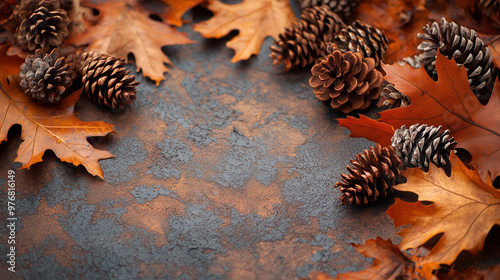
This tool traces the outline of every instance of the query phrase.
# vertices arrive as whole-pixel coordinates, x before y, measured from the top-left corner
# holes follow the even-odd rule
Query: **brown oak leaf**
[[[22,60],[16,57],[6,57],[4,48],[0,53],[0,99],[0,142],[6,141],[9,129],[14,125],[18,124],[22,126],[22,132],[20,137],[23,141],[20,145],[15,161],[23,163],[22,168],[28,168],[32,165],[43,160],[42,157],[46,150],[52,150],[61,161],[72,163],[77,166],[81,164],[93,175],[103,178],[103,173],[98,160],[114,157],[107,151],[95,149],[87,140],[88,137],[104,136],[113,132],[112,125],[100,121],[90,122],[83,122],[74,116],[74,107],[82,90],[77,91],[64,99],[58,105],[39,105],[21,91],[17,78],[9,75],[17,74]]]
[[[407,179],[407,183],[394,186],[395,190],[413,192],[417,194],[419,201],[410,203],[396,198],[396,202],[385,212],[394,220],[395,227],[409,225],[398,233],[403,239],[399,245],[400,249],[416,248],[424,244],[430,239],[438,234],[443,233],[439,240],[422,261],[422,265],[434,268],[438,268],[440,264],[452,264],[462,250],[466,250],[473,254],[481,250],[488,234],[495,224],[500,225],[500,191],[493,187],[491,181],[484,182],[480,177],[478,171],[469,169],[462,163],[456,155],[451,153],[450,160],[452,168],[450,177],[448,177],[443,169],[431,165],[428,174],[417,168],[409,169],[405,175]],[[421,203],[422,201],[433,202],[427,205]]]
[[[418,123],[438,126],[442,125],[444,129],[449,129],[452,135],[458,143],[457,147],[467,149],[472,154],[472,163],[478,166],[483,176],[488,169],[494,178],[500,174],[500,115],[497,110],[500,106],[500,82],[496,82],[490,100],[486,106],[482,106],[470,89],[465,68],[459,68],[454,60],[448,60],[440,54],[438,54],[436,65],[438,81],[432,80],[423,68],[415,69],[407,65],[403,66],[395,64],[382,66],[387,74],[386,79],[413,101],[409,106],[382,112],[379,120],[399,129],[403,124],[407,126]]]
[[[422,26],[429,22],[429,12],[425,9],[423,0],[365,0],[360,3],[354,17],[376,26],[382,30],[385,35],[389,38],[390,42],[384,61],[390,63],[418,53],[417,47],[419,40],[416,35],[422,31]]]
[[[161,50],[161,46],[184,44],[192,43],[185,33],[177,31],[176,28],[150,18],[150,12],[141,6],[139,0],[110,0],[95,5],[85,2],[86,5],[98,9],[100,13],[98,23],[94,26],[87,28],[84,32],[77,35],[70,39],[68,43],[79,45],[88,45],[88,50],[92,50],[127,60],[130,53],[134,54],[136,64],[138,71],[143,70],[143,74],[155,81],[157,85],[164,79],[163,73],[168,70],[163,63],[171,64],[170,60]]]
[[[186,11],[206,1],[204,0],[181,0],[183,1],[175,0],[163,0],[164,3],[168,5],[165,13],[164,18],[168,23],[178,26],[182,26],[182,17]]]
[[[409,279],[430,279],[433,270],[423,271],[418,265],[419,257],[408,254],[401,252],[398,246],[392,244],[391,240],[384,240],[380,237],[366,241],[365,245],[357,244],[351,244],[354,248],[365,256],[374,259],[372,264],[368,269],[357,272],[350,272],[339,274],[336,278],[332,278],[325,274],[316,272],[311,273],[310,280],[347,280],[351,279],[356,280],[386,280]],[[417,254],[417,249],[413,251]]]
[[[339,125],[348,128],[351,132],[349,136],[351,137],[358,138],[362,137],[378,143],[382,146],[387,146],[391,145],[391,139],[394,133],[394,128],[390,125],[367,117],[367,116],[360,114],[360,119],[353,117],[349,116],[345,119],[339,119]]]
[[[227,47],[231,48],[235,50],[235,55],[231,61],[235,62],[248,59],[253,54],[257,55],[259,52],[264,39],[269,36],[278,39],[278,35],[291,25],[296,19],[288,0],[245,0],[239,4],[225,4],[218,1],[211,1],[208,7],[214,14],[212,18],[206,21],[199,23],[194,26],[195,31],[200,32],[204,38],[220,38],[225,36],[233,30],[239,30],[239,34],[232,39],[227,43]]]

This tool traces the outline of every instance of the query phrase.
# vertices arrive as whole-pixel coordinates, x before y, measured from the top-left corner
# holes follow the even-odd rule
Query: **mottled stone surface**
[[[269,57],[272,38],[267,38],[259,56],[234,64],[229,62],[234,52],[224,46],[228,39],[205,40],[187,26],[182,28],[197,44],[164,48],[174,64],[159,88],[138,73],[139,85],[136,102],[124,111],[114,113],[83,98],[77,105],[78,117],[86,121],[101,120],[115,125],[116,135],[90,140],[96,147],[110,150],[116,158],[101,161],[106,181],[91,176],[82,168],[62,163],[49,151],[43,161],[26,170],[14,162],[21,129],[12,129],[8,141],[0,144],[0,219],[4,222],[7,216],[6,208],[7,170],[16,169],[18,226],[16,236],[17,260],[15,277],[28,279],[296,279],[307,276],[310,271],[319,270],[334,276],[338,273],[364,269],[371,262],[352,248],[350,242],[362,242],[378,236],[399,242],[391,221],[384,213],[392,200],[368,207],[340,206],[338,191],[332,188],[352,156],[371,145],[369,141],[347,138],[348,130],[338,126],[335,119],[343,116],[316,99],[308,85],[309,70],[284,73],[281,67],[274,67]],[[6,270],[7,230],[3,222],[0,228],[0,279],[11,278]]]

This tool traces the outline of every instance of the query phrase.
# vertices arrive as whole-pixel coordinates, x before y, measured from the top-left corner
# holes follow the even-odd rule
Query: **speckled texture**
[[[18,258],[16,277],[28,279],[297,279],[308,275],[311,270],[320,270],[331,275],[366,268],[370,262],[350,246],[350,242],[360,242],[380,236],[399,242],[390,220],[384,213],[391,201],[368,207],[341,206],[338,199],[339,193],[332,188],[352,156],[371,145],[369,141],[347,138],[348,130],[337,126],[335,119],[342,116],[316,100],[308,84],[309,70],[284,73],[281,67],[273,67],[269,49],[272,39],[267,38],[259,56],[236,64],[229,62],[234,52],[224,47],[227,38],[219,40],[204,40],[189,27],[182,27],[198,43],[164,49],[175,65],[158,88],[138,73],[139,85],[136,102],[124,111],[113,113],[82,98],[76,108],[82,120],[101,120],[114,124],[117,135],[90,140],[96,147],[109,149],[116,157],[101,162],[106,181],[91,176],[82,168],[60,163],[51,152],[29,170],[17,170],[17,214],[19,219],[16,238]],[[12,130],[8,141],[0,144],[0,219],[6,220],[7,170],[20,167],[13,161],[20,141],[18,128]],[[6,226],[0,226],[0,279],[16,278],[6,271]]]

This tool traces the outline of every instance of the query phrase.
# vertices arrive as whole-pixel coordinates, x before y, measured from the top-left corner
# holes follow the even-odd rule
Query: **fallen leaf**
[[[270,36],[277,40],[280,33],[284,32],[285,28],[291,26],[296,19],[288,0],[245,0],[241,3],[231,5],[212,0],[207,8],[215,14],[212,18],[206,21],[199,23],[194,26],[194,30],[200,32],[204,38],[220,38],[225,36],[233,30],[239,30],[239,34],[232,39],[227,43],[227,47],[231,48],[235,50],[235,55],[231,61],[235,62],[248,59],[253,54],[257,55],[265,38]]]
[[[350,137],[357,138],[365,138],[371,141],[378,143],[382,146],[387,146],[391,145],[391,139],[394,133],[394,128],[390,125],[367,117],[367,116],[360,114],[360,119],[349,116],[345,119],[339,119],[339,125],[348,128],[351,132]]]
[[[385,111],[380,113],[381,117],[379,121],[384,122],[398,129],[403,125],[409,126],[418,123],[438,126],[442,125],[444,129],[449,129],[452,135],[458,143],[457,147],[466,149],[472,156],[472,163],[478,166],[481,172],[485,177],[488,169],[492,174],[493,178],[500,174],[500,115],[497,110],[500,106],[500,82],[496,82],[490,99],[486,107],[481,104],[470,89],[465,68],[459,68],[454,60],[448,60],[442,55],[438,54],[436,65],[438,81],[432,80],[423,68],[415,69],[407,65],[403,66],[396,64],[382,66],[387,75],[385,80],[396,85],[394,86],[413,101],[409,106]]]
[[[6,141],[9,129],[14,125],[18,124],[22,126],[21,138],[22,142],[18,150],[16,161],[23,164],[22,168],[28,168],[32,165],[43,160],[42,157],[46,150],[52,150],[61,161],[72,163],[76,166],[82,165],[93,175],[103,178],[103,172],[98,162],[102,159],[113,157],[109,152],[96,149],[87,141],[88,137],[104,136],[112,132],[112,126],[101,121],[91,122],[83,122],[74,116],[74,107],[79,98],[81,90],[74,93],[64,99],[58,105],[39,105],[23,93],[18,84],[18,80],[11,75],[19,73],[19,66],[23,61],[16,57],[5,57],[6,47],[0,51],[0,97],[0,142]]]
[[[183,22],[182,21],[182,15],[190,9],[206,1],[204,0],[181,0],[183,1],[175,0],[163,0],[164,3],[168,5],[165,14],[163,18],[169,23],[178,26],[182,26]]]
[[[384,61],[390,63],[400,60],[403,58],[417,54],[419,41],[417,34],[422,31],[422,27],[429,22],[429,12],[425,9],[423,0],[364,0],[360,4],[353,17],[360,19],[381,29],[385,35],[389,38],[390,42]]]
[[[314,272],[310,274],[310,280],[347,280],[351,279],[368,280],[386,280],[409,279],[427,279],[432,275],[432,270],[425,271],[420,269],[417,264],[419,258],[414,256],[408,255],[400,250],[398,246],[392,244],[391,240],[384,240],[380,237],[366,241],[365,245],[357,244],[351,244],[356,250],[365,256],[374,259],[370,267],[365,270],[357,272],[349,272],[337,275],[337,278],[332,278],[325,274]]]
[[[481,250],[488,234],[495,224],[500,225],[500,191],[492,186],[491,181],[485,182],[481,179],[477,170],[468,169],[453,152],[450,157],[451,167],[451,177],[448,177],[443,169],[431,165],[428,174],[417,168],[409,169],[405,175],[407,179],[407,183],[394,186],[395,190],[413,192],[417,194],[419,201],[411,203],[403,201],[397,198],[395,203],[385,212],[394,220],[395,227],[409,225],[398,233],[403,238],[399,246],[403,250],[419,247],[438,234],[443,233],[439,240],[422,261],[422,265],[436,268],[441,264],[451,265],[461,251],[466,250],[473,254]],[[433,203],[425,206],[421,201],[428,201]]]
[[[161,50],[161,46],[184,44],[192,43],[185,33],[180,32],[164,23],[151,19],[149,12],[140,5],[138,0],[111,0],[94,5],[84,1],[85,5],[98,9],[100,13],[100,19],[97,25],[87,28],[85,32],[79,34],[69,40],[68,43],[80,46],[84,45],[88,45],[88,50],[92,50],[124,59],[129,62],[128,55],[133,52],[138,71],[143,70],[144,75],[155,81],[157,85],[164,79],[163,73],[168,70],[163,63],[171,64],[170,60]]]

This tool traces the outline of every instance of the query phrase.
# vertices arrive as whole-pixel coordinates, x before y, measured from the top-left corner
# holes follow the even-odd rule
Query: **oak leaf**
[[[394,133],[394,128],[390,125],[367,117],[367,116],[360,114],[360,119],[349,116],[345,119],[339,119],[339,125],[348,128],[351,132],[349,136],[356,138],[366,138],[370,140],[380,144],[382,146],[387,146],[391,145],[391,139]]]
[[[98,160],[114,157],[107,151],[95,149],[87,140],[88,137],[104,136],[113,132],[112,125],[100,121],[92,122],[83,122],[74,116],[74,107],[79,98],[81,91],[77,91],[64,99],[58,105],[39,105],[21,91],[15,76],[9,76],[17,73],[22,60],[16,57],[5,57],[5,47],[0,53],[0,99],[0,142],[6,141],[9,129],[14,125],[18,124],[22,126],[21,138],[22,142],[18,150],[16,161],[23,164],[21,168],[28,168],[32,165],[43,160],[42,157],[46,150],[52,150],[61,161],[72,163],[77,166],[81,164],[93,175],[103,178],[103,173]]]
[[[128,55],[133,52],[138,71],[143,70],[143,74],[155,81],[157,85],[164,79],[163,73],[168,70],[163,63],[171,64],[170,60],[161,50],[161,46],[184,44],[192,43],[185,33],[177,31],[176,28],[150,18],[150,12],[139,4],[139,0],[110,0],[95,5],[84,2],[86,5],[99,10],[100,14],[98,23],[94,26],[87,28],[84,32],[77,35],[70,39],[68,43],[79,45],[88,45],[88,50],[92,50],[124,59],[129,62]]]
[[[448,177],[443,169],[431,165],[428,174],[417,168],[409,169],[406,175],[407,183],[394,186],[395,190],[413,192],[417,194],[419,201],[410,203],[396,198],[396,202],[385,212],[394,220],[395,227],[409,225],[398,233],[403,239],[399,245],[400,249],[417,248],[438,234],[443,233],[439,240],[421,262],[425,266],[436,268],[441,264],[450,264],[454,261],[461,251],[466,250],[473,254],[481,250],[488,234],[494,225],[500,225],[500,191],[493,187],[491,181],[486,182],[481,179],[477,170],[468,169],[453,152],[450,157],[451,167],[451,177]],[[433,202],[425,206],[422,201]]]
[[[391,240],[384,240],[380,237],[366,241],[365,245],[359,244],[351,244],[356,250],[365,256],[374,259],[372,264],[368,269],[357,272],[349,272],[337,275],[337,278],[332,278],[325,274],[314,272],[310,275],[310,280],[345,280],[351,279],[368,280],[386,280],[409,279],[427,279],[432,275],[432,270],[423,271],[418,265],[419,257],[408,254],[401,251],[398,246],[392,244]],[[417,249],[413,251],[417,254]]]
[[[285,28],[291,26],[296,19],[288,0],[245,0],[239,4],[225,4],[218,1],[211,1],[208,7],[214,14],[212,18],[206,21],[199,23],[194,26],[194,30],[199,32],[206,38],[220,38],[225,36],[233,30],[239,30],[239,34],[229,41],[226,46],[235,50],[235,55],[231,61],[235,62],[248,59],[251,55],[259,53],[263,42],[266,37],[270,36],[277,40],[280,33],[284,32]]]
[[[409,106],[382,112],[379,120],[399,129],[403,124],[407,126],[418,123],[438,126],[442,125],[444,129],[449,129],[452,135],[458,143],[457,147],[467,149],[472,154],[472,163],[478,166],[484,176],[488,169],[494,178],[500,174],[500,115],[497,110],[500,106],[500,82],[496,82],[490,99],[486,107],[481,104],[470,89],[465,68],[459,68],[454,60],[448,60],[442,55],[438,54],[436,65],[438,81],[432,80],[423,68],[415,69],[407,65],[403,66],[395,64],[382,66],[387,75],[385,79],[394,84],[396,88],[408,96],[413,101]]]
[[[168,23],[178,26],[182,26],[182,15],[190,9],[206,1],[204,0],[181,0],[183,1],[175,0],[163,0],[164,3],[168,5],[167,9],[165,13],[164,18]]]
[[[390,41],[388,49],[386,53],[384,61],[390,63],[418,53],[417,47],[419,42],[417,34],[422,31],[422,26],[429,22],[429,12],[425,9],[423,0],[366,0],[361,2],[356,11],[354,17],[360,19],[381,29]]]

